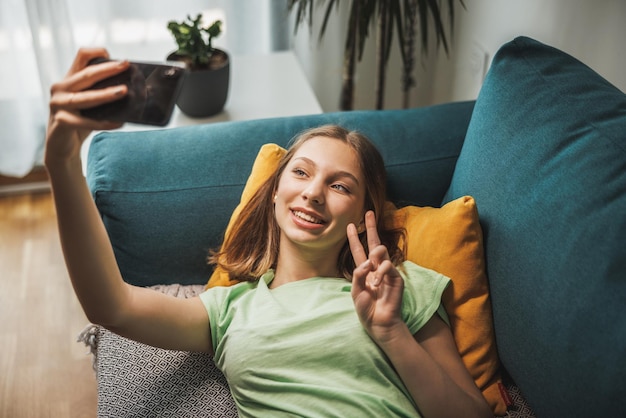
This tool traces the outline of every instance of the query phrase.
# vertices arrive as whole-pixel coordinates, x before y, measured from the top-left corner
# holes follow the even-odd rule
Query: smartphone
[[[89,89],[96,89],[125,84],[128,88],[128,94],[119,100],[94,107],[81,110],[82,115],[93,119],[161,126],[167,125],[171,117],[186,71],[184,64],[166,63],[130,62],[130,66],[126,71],[96,83]],[[107,60],[105,58],[96,58],[88,62],[90,66]]]

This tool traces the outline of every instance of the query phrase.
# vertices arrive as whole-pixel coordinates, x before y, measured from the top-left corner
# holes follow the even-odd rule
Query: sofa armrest
[[[626,290],[626,95],[582,62],[562,51],[526,37],[519,37],[504,45],[495,56],[480,92],[447,198],[451,200],[469,194],[475,198],[482,225],[498,352],[504,365],[539,416],[553,417],[626,416],[626,406],[622,399],[626,391],[626,318],[624,311]]]

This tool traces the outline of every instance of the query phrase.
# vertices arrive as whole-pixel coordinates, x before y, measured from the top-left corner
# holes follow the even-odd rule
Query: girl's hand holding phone
[[[90,89],[94,84],[100,81],[114,76],[127,70],[129,65],[128,61],[110,61],[96,65],[88,66],[89,61],[97,57],[108,58],[108,52],[101,48],[84,48],[79,50],[65,78],[51,86],[50,113],[47,133],[45,158],[47,165],[59,160],[66,160],[79,157],[81,144],[87,137],[92,130],[107,130],[119,128],[124,124],[120,122],[99,121],[84,117],[79,112],[83,109],[118,100],[126,95],[128,90],[126,85],[113,86],[103,89]]]

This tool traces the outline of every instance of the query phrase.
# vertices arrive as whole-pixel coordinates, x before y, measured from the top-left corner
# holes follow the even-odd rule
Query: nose
[[[325,199],[324,200],[323,184],[319,181],[313,180],[307,184],[307,186],[302,192],[302,196],[305,200],[309,200],[314,203],[319,205],[324,203]]]

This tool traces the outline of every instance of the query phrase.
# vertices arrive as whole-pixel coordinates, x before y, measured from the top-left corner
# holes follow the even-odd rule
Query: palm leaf
[[[326,9],[323,19],[322,25],[320,29],[320,33],[318,39],[320,43],[326,30],[330,15],[331,14],[333,5],[335,5],[337,9],[339,5],[339,1],[334,0],[330,0],[330,1]]]
[[[353,2],[360,2],[358,21],[358,35],[357,39],[358,49],[358,60],[361,61],[364,51],[365,43],[369,35],[369,27],[374,24],[377,7],[377,0],[353,0]],[[380,0],[385,1],[387,0]]]
[[[448,46],[445,34],[445,29],[443,25],[439,4],[438,0],[428,0],[428,2],[435,27],[435,32],[437,40],[437,45],[438,47],[442,44],[447,55],[449,53]]]
[[[295,6],[296,8],[296,18],[294,28],[294,33],[296,33],[301,24],[305,21],[308,14],[308,21],[309,29],[312,30],[313,6],[313,0],[288,0],[288,11],[291,12]]]
[[[394,0],[391,5],[391,10],[392,20],[395,19],[395,26],[398,38],[401,56],[403,62],[406,60],[405,41],[403,26],[403,4],[398,0]]]

